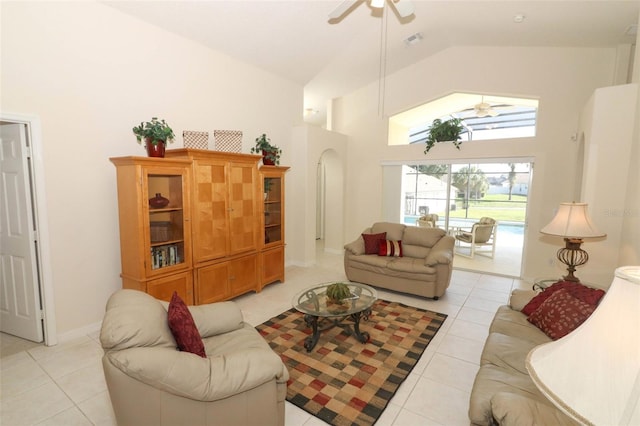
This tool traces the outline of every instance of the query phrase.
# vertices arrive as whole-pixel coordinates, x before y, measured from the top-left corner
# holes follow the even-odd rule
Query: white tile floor
[[[382,426],[443,425],[469,425],[467,414],[469,396],[489,324],[497,307],[505,303],[512,288],[523,288],[529,285],[515,279],[454,270],[451,284],[445,295],[436,301],[378,289],[378,297],[444,313],[449,316],[410,375],[393,398],[377,424]],[[102,352],[97,332],[80,339],[50,347],[32,344],[5,334],[0,334],[0,425],[5,426],[42,425],[116,425],[100,364]],[[259,294],[248,294],[235,299],[241,308],[247,322],[255,326],[291,307],[290,302],[294,294],[311,284],[345,279],[341,255],[326,254],[319,257],[317,265],[309,268],[293,267],[287,268],[286,282],[269,285]],[[288,403],[286,407],[286,425],[297,426],[325,425],[321,420]]]

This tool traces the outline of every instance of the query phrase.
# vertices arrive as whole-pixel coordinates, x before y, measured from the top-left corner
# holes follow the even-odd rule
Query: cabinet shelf
[[[184,240],[178,239],[174,240],[172,240],[160,241],[151,243],[151,247],[156,247],[174,244],[177,244],[184,243]]]
[[[179,207],[173,207],[155,208],[151,208],[150,206],[149,211],[150,214],[159,213],[167,213],[179,211],[183,211],[183,208]]]

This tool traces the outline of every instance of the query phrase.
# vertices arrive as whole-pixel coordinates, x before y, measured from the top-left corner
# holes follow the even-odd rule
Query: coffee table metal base
[[[361,332],[359,327],[361,318],[367,321],[371,313],[371,309],[367,309],[363,311],[341,317],[320,317],[308,314],[304,314],[304,319],[307,326],[311,327],[313,332],[311,336],[307,337],[304,344],[305,349],[309,352],[315,347],[319,339],[321,332],[336,326],[343,328],[349,335],[354,335],[362,343],[369,342],[370,336],[368,332]],[[342,323],[347,319],[353,320],[353,329],[349,323]]]

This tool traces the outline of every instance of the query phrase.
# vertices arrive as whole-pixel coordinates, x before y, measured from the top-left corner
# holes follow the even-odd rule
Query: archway
[[[342,165],[338,153],[331,148],[323,151],[317,163],[316,182],[316,241],[321,240],[325,251],[341,254],[344,243],[344,178]]]

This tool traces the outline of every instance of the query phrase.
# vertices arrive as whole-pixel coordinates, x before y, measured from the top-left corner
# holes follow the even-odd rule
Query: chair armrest
[[[288,380],[288,372],[278,355],[269,349],[252,348],[222,356],[203,358],[196,355],[166,348],[141,347],[115,352],[108,352],[105,356],[105,361],[129,376],[150,386],[176,395],[199,401],[213,401],[225,398],[254,388],[272,380],[280,382]]]
[[[355,255],[360,255],[365,254],[365,249],[364,240],[361,235],[359,238],[345,245],[344,244],[344,249],[349,252]]]
[[[429,266],[433,266],[437,264],[450,264],[453,260],[453,248],[455,243],[455,239],[453,237],[445,235],[432,247],[430,251],[425,260],[425,265]]]
[[[227,302],[218,302],[209,304],[193,306],[188,306],[190,312],[202,338],[218,335],[243,328],[243,316],[241,311],[235,302],[229,301]],[[169,304],[163,301],[159,301],[167,310]]]

